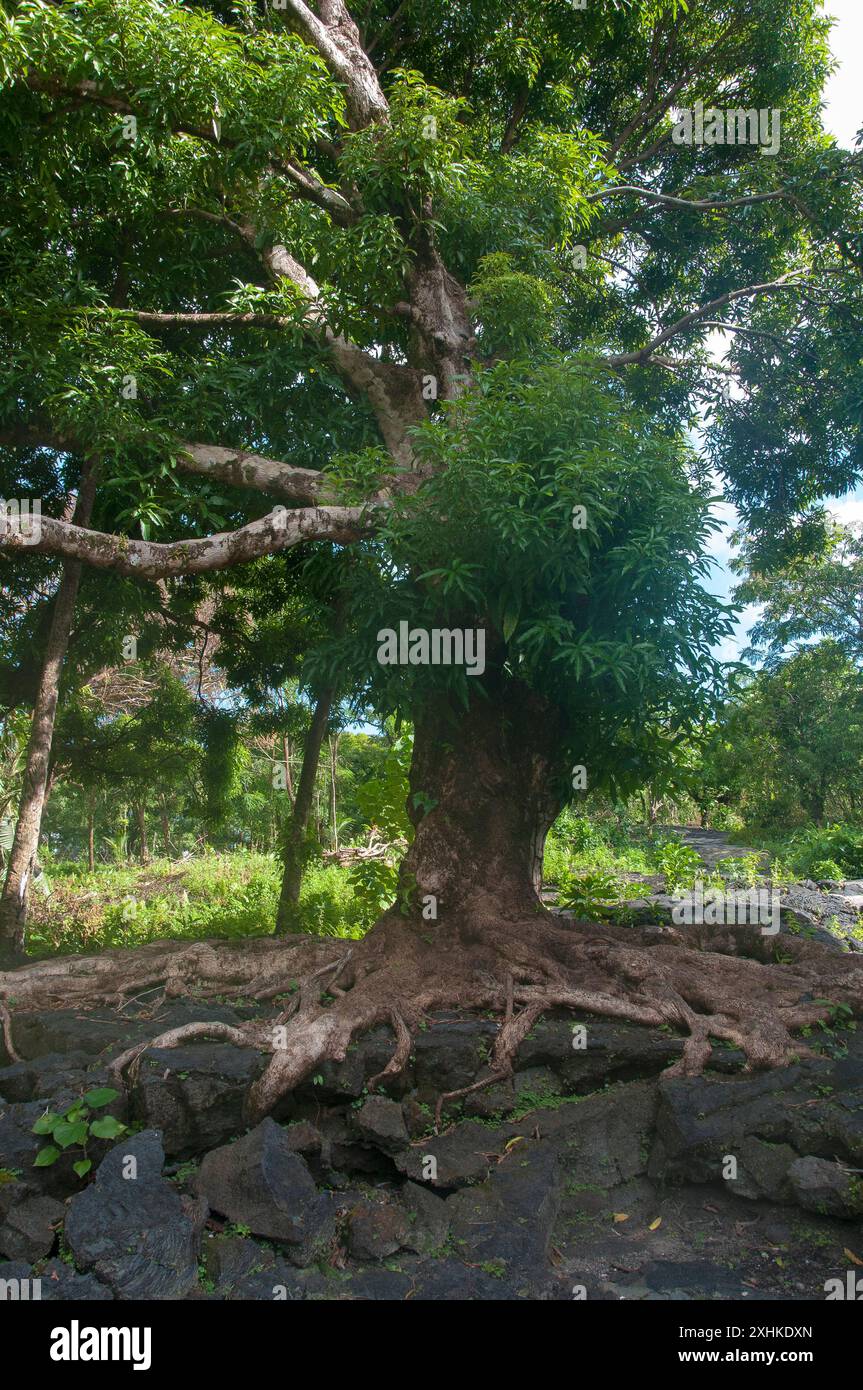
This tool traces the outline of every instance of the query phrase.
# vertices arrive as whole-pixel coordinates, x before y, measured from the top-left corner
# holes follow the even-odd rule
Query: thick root
[[[392,1026],[394,1055],[369,1085],[386,1085],[406,1070],[415,1032],[429,1012],[442,1009],[497,1010],[503,1017],[487,1075],[464,1090],[440,1097],[437,1120],[444,1104],[511,1075],[520,1044],[543,1012],[556,1007],[651,1026],[670,1025],[684,1033],[683,1052],[669,1074],[698,1075],[710,1061],[713,1038],[729,1042],[743,1052],[749,1070],[782,1065],[809,1052],[793,1033],[828,1019],[836,1005],[863,1012],[863,964],[804,940],[783,937],[781,963],[775,962],[775,942],[752,929],[718,929],[685,936],[680,931],[586,926],[544,913],[509,921],[483,910],[452,927],[430,927],[388,912],[361,943],[302,939],[185,945],[166,943],[94,957],[42,962],[0,976],[0,998],[19,1009],[120,1002],[155,987],[170,995],[196,993],[265,1000],[291,991],[290,1005],[272,1020],[255,1020],[235,1027],[217,1023],[191,1023],[130,1049],[112,1063],[113,1074],[121,1081],[147,1047],[170,1047],[207,1036],[273,1053],[268,1066],[248,1092],[247,1122],[256,1123],[325,1062],[341,1062],[355,1038],[381,1024]],[[10,1021],[3,1024],[8,1048],[13,1040]]]
[[[137,947],[112,949],[98,955],[60,957],[29,963],[13,970],[0,971],[0,1000],[17,1011],[75,1007],[115,1006],[151,991],[163,990],[165,997],[221,995],[230,998],[267,999],[288,991],[292,983],[325,966],[340,962],[354,944],[348,941],[307,937],[281,938],[266,937],[244,941],[154,942]]]

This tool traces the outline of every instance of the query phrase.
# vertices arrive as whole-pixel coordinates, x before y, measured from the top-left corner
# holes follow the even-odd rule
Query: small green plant
[[[827,858],[815,861],[811,866],[812,877],[817,880],[844,881],[845,875],[842,868],[836,860]]]
[[[654,850],[654,859],[657,870],[664,875],[667,893],[673,893],[692,888],[699,876],[704,877],[705,865],[697,852],[677,839],[669,839],[660,842]]]
[[[621,887],[617,879],[611,874],[599,870],[582,874],[575,874],[567,870],[561,874],[558,899],[560,906],[572,911],[579,917],[587,918],[603,912],[615,905],[621,899]]]
[[[91,1119],[92,1111],[103,1109],[117,1098],[119,1093],[112,1088],[104,1087],[88,1091],[61,1112],[46,1111],[33,1125],[32,1132],[41,1136],[51,1136],[53,1142],[41,1148],[34,1159],[34,1166],[45,1167],[53,1165],[65,1150],[75,1147],[81,1148],[82,1157],[73,1164],[73,1171],[81,1178],[87,1175],[93,1163],[87,1155],[87,1144],[92,1138],[109,1140],[116,1138],[127,1131],[127,1126],[108,1114]]]
[[[722,878],[751,887],[757,886],[763,877],[763,857],[759,852],[754,851],[740,857],[728,857],[718,860],[717,868]]]

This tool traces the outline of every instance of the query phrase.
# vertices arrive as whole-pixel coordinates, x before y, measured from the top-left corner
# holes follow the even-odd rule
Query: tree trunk
[[[75,607],[81,576],[81,565],[78,561],[64,564],[57,593],[35,700],[21,797],[15,835],[0,903],[0,957],[13,961],[24,956],[29,888],[35,867],[50,767],[50,760],[59,691],[59,684],[73,623]],[[95,471],[92,463],[86,463],[82,471],[79,494],[74,510],[74,523],[85,526],[89,523],[95,491]]]
[[[410,892],[415,882],[417,908],[430,895],[439,920],[452,924],[454,919],[485,921],[489,915],[518,916],[535,913],[540,901],[543,854],[546,836],[568,796],[567,770],[556,719],[541,697],[512,682],[497,699],[475,699],[467,712],[443,706],[423,713],[416,719],[408,812],[416,834],[402,865],[401,892]]]
[[[292,813],[286,828],[283,852],[283,875],[275,929],[277,935],[296,929],[296,911],[299,900],[305,861],[306,839],[322,745],[325,737],[335,690],[331,688],[324,691],[315,704],[311,723],[305,739],[303,759]]]
[[[88,809],[88,868],[90,873],[94,873],[95,865],[94,838],[94,810],[92,804]]]
[[[142,865],[146,865],[150,862],[150,858],[147,840],[146,815],[146,809],[144,803],[139,803],[136,808],[136,815],[138,828],[139,844],[139,858]]]
[[[329,742],[330,754],[330,812],[332,847],[337,851],[339,847],[339,841],[337,823],[337,788],[336,779],[339,735],[332,735]]]
[[[160,817],[165,856],[169,859],[171,854],[170,837],[170,826],[168,816],[164,804],[161,807]]]
[[[291,746],[289,737],[286,733],[283,737],[283,750],[285,770],[286,788],[292,806],[295,799],[295,791],[292,778],[291,757]]]

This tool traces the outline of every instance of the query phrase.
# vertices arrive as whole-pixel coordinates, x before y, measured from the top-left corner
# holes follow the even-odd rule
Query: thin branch
[[[591,194],[587,198],[587,202],[600,202],[612,197],[623,196],[637,196],[660,205],[694,211],[723,212],[730,209],[789,198],[789,193],[785,189],[775,191],[743,196],[723,201],[704,199],[687,199],[660,193],[634,185],[621,185]]]
[[[164,327],[185,327],[204,328],[225,327],[273,329],[298,328],[297,320],[274,314],[247,313],[226,311],[206,312],[157,312],[137,310],[123,310],[124,314],[143,326]],[[87,309],[82,312],[100,312],[97,310]]]
[[[665,329],[641,349],[633,352],[609,356],[604,359],[609,365],[616,367],[633,364],[643,364],[648,361],[656,350],[671,339],[718,310],[743,298],[784,289],[795,289],[799,287],[798,272],[790,272],[777,280],[749,286],[726,293],[690,312]]]

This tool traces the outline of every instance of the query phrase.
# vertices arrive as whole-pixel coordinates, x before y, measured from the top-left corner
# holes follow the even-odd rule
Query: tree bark
[[[29,889],[35,866],[49,776],[51,752],[59,692],[59,683],[71,633],[82,568],[78,561],[64,564],[57,593],[35,700],[21,797],[15,835],[0,903],[0,957],[12,961],[24,958]],[[95,491],[95,466],[89,461],[83,466],[74,517],[77,524],[86,525],[90,519]]]
[[[283,749],[285,770],[286,788],[292,806],[295,799],[295,792],[293,781],[291,763],[291,746],[289,736],[286,734],[283,735]]]
[[[91,804],[88,810],[88,869],[91,874],[95,869],[94,830],[94,810]]]
[[[164,803],[160,811],[162,833],[165,855],[169,859],[171,852],[170,841],[170,827],[167,813]]]
[[[330,756],[330,813],[332,846],[335,850],[339,850],[339,842],[337,822],[337,788],[336,779],[339,735],[332,735],[329,742]]]
[[[468,711],[441,705],[417,715],[408,809],[416,834],[402,865],[401,891],[410,894],[416,884],[417,906],[430,895],[439,920],[486,921],[490,914],[500,917],[532,915],[539,906],[545,837],[568,796],[565,760],[561,754],[560,730],[553,710],[540,696],[513,681],[490,693],[490,700],[475,699]]]
[[[146,812],[145,804],[142,802],[136,806],[136,815],[138,828],[139,844],[139,858],[142,865],[146,865],[150,862],[150,858],[147,839]]]
[[[325,737],[334,695],[334,688],[329,688],[322,692],[315,705],[311,723],[305,739],[302,765],[292,813],[286,829],[283,852],[283,875],[275,929],[277,936],[297,929],[296,912],[299,900],[305,862],[306,836],[311,812],[322,745]]]

